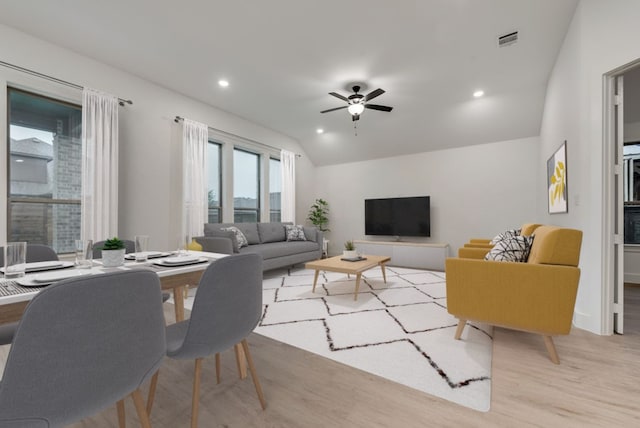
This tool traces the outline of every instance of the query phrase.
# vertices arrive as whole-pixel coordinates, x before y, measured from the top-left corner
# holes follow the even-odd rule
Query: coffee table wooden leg
[[[382,271],[384,282],[385,283],[387,282],[386,278],[386,274],[385,263],[381,263],[380,266]]]
[[[180,286],[173,289],[174,299],[176,323],[184,320],[184,286]]]
[[[315,271],[312,292],[313,294],[315,291],[315,289],[317,281],[319,275],[319,271],[317,268]]]
[[[356,281],[354,297],[354,301],[357,300],[358,295],[359,291],[360,283],[361,279],[361,275],[359,272],[356,277]]]

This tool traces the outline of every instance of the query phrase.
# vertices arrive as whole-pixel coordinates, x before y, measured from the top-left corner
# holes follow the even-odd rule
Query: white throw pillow
[[[485,255],[485,260],[516,262],[526,262],[528,258],[534,237],[532,236],[515,236],[510,238],[506,238],[496,243],[494,247]]]
[[[304,230],[302,225],[285,225],[286,231],[286,241],[306,241],[306,236],[305,238]]]
[[[491,244],[494,245],[503,240],[509,238],[517,236],[520,236],[521,229],[512,229],[512,230],[508,230],[499,234],[491,240]]]
[[[229,226],[231,227],[225,227],[221,228],[221,230],[226,231],[231,231],[235,233],[239,248],[243,247],[248,246],[248,241],[244,234],[243,234],[241,230],[234,226]]]

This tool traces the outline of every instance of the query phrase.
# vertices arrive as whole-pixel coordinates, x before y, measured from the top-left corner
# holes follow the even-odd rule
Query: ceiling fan
[[[330,92],[329,94],[348,103],[348,105],[321,111],[321,113],[325,113],[346,108],[352,116],[352,121],[357,121],[365,108],[368,109],[377,110],[387,112],[392,111],[393,107],[374,104],[369,104],[368,101],[386,92],[379,88],[365,95],[359,93],[361,86],[357,84],[352,86],[353,94],[346,97],[335,92]]]

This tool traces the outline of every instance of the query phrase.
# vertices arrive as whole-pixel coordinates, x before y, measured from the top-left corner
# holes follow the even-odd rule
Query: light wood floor
[[[200,427],[519,427],[625,427],[640,426],[640,298],[640,287],[626,287],[626,334],[604,337],[574,329],[570,335],[554,339],[562,362],[558,367],[550,362],[541,337],[496,328],[493,357],[493,386],[491,411],[485,413],[477,412],[255,334],[248,339],[267,401],[267,409],[262,412],[250,379],[238,381],[233,352],[223,353],[223,381],[216,386],[213,359],[205,362],[201,390]],[[193,362],[166,360],[162,369],[151,420],[155,428],[176,428],[189,426]],[[117,427],[115,405],[101,414],[72,426],[75,428]],[[127,400],[128,427],[139,427],[131,401]],[[167,305],[168,319],[173,308]]]

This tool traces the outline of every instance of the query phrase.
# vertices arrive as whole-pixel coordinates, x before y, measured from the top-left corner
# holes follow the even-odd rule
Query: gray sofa
[[[322,255],[323,233],[315,227],[304,227],[305,241],[287,241],[285,229],[286,223],[273,223],[205,223],[204,228],[204,236],[195,238],[203,247],[203,251],[207,251],[227,254],[236,253],[256,253],[261,255],[263,259],[263,271],[289,266],[313,260],[320,259]],[[234,232],[221,230],[234,225],[243,233],[248,241],[248,245],[240,248]]]

